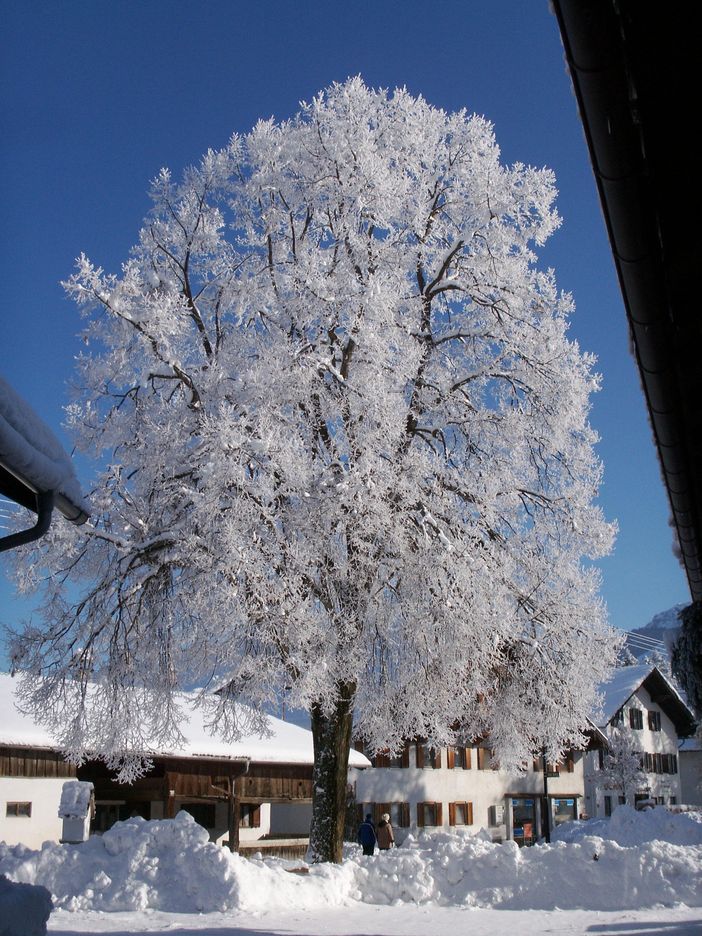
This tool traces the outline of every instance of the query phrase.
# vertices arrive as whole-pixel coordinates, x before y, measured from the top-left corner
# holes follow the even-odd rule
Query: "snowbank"
[[[46,925],[52,909],[51,895],[46,888],[23,883],[12,883],[4,876],[0,874],[0,936],[45,936],[47,929]]]
[[[685,816],[665,817],[632,811],[622,813],[596,836],[583,831],[571,841],[520,849],[513,843],[493,844],[487,835],[437,832],[408,837],[399,849],[364,859],[356,846],[350,846],[343,866],[303,866],[303,874],[288,873],[301,863],[278,860],[243,859],[209,842],[206,832],[186,812],[171,820],[146,822],[138,817],[116,825],[109,832],[78,845],[45,844],[40,852],[0,845],[0,870],[13,880],[44,885],[53,893],[56,906],[69,910],[127,911],[149,909],[182,912],[305,910],[344,905],[360,900],[372,904],[410,903],[520,910],[541,909],[623,910],[662,905],[702,906],[702,824]],[[622,844],[612,836],[627,837],[635,844]],[[650,836],[655,826],[659,833],[676,841]],[[677,820],[691,822],[685,833]]]
[[[611,818],[569,822],[561,824],[554,833],[554,839],[569,843],[581,841],[585,837],[595,836],[613,841],[622,846],[637,846],[647,842],[660,841],[678,845],[702,845],[702,813],[694,811],[675,814],[662,807],[638,811],[629,806],[622,805],[615,809]]]

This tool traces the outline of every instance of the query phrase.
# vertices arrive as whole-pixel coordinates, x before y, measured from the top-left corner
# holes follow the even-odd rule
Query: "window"
[[[612,797],[609,795],[604,795],[604,809],[605,817],[611,817],[612,811]]]
[[[442,804],[434,802],[417,803],[417,825],[421,827],[438,826],[443,825],[442,814]]]
[[[478,746],[477,750],[478,760],[478,770],[484,770],[491,769],[495,770],[499,769],[497,764],[491,764],[493,755],[493,751],[485,747]]]
[[[447,748],[447,765],[449,769],[471,769],[471,748],[457,746]]]
[[[416,764],[417,768],[430,768],[439,769],[441,766],[441,750],[433,747],[426,743],[416,742]]]
[[[677,797],[672,795],[669,799],[669,805],[677,805]]]
[[[240,803],[240,815],[239,828],[257,828],[261,826],[260,813],[260,805],[253,803]],[[214,807],[212,807],[213,811],[213,826],[214,824]],[[183,808],[189,809],[188,806]]]
[[[392,825],[396,828],[408,828],[410,824],[410,816],[409,803],[401,802],[394,802],[389,804],[385,804],[383,811],[390,814]]]
[[[624,724],[624,713],[623,708],[620,708],[615,714],[612,718],[610,723],[614,727],[620,726]]]
[[[657,732],[661,731],[661,713],[658,711],[648,711],[648,724],[649,730]]]
[[[637,708],[631,708],[629,711],[629,720],[631,729],[636,730],[643,730],[643,714],[641,710]]]
[[[449,804],[449,826],[456,826],[473,825],[473,814],[472,803],[468,802],[455,802]]]
[[[553,804],[553,815],[555,824],[558,825],[564,822],[577,819],[577,802],[575,797],[568,797],[566,798],[554,798],[552,802]]]
[[[198,802],[186,803],[182,804],[181,808],[190,814],[197,823],[207,829],[212,829],[215,825],[215,804]]]
[[[409,803],[399,802],[365,802],[367,803],[356,803],[356,817],[358,825],[365,820],[366,815],[370,814],[373,822],[376,827],[381,820],[384,813],[389,813],[393,828],[408,828],[410,825],[410,810]]]
[[[32,802],[7,802],[6,807],[6,817],[31,817],[32,807]]]

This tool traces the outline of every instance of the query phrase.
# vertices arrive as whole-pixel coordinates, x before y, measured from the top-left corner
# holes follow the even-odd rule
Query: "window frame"
[[[32,801],[6,801],[6,818],[32,818]]]

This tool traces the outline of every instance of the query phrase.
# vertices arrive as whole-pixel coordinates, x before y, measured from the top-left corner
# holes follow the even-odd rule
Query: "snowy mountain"
[[[667,610],[657,613],[645,626],[632,630],[628,636],[626,646],[637,659],[642,659],[656,649],[665,652],[663,647],[655,643],[655,641],[663,642],[668,656],[680,630],[679,612],[687,605],[681,603]]]

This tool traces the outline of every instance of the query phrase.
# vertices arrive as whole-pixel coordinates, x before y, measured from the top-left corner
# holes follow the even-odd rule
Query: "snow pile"
[[[52,901],[50,893],[46,888],[23,883],[12,883],[4,875],[0,875],[0,936],[44,936],[47,931],[46,925],[52,909]]]
[[[650,841],[624,847],[610,839],[585,835],[579,842],[542,845],[521,849],[513,841],[495,845],[486,836],[438,832],[407,839],[401,849],[369,859],[359,867],[359,885],[365,901],[376,903],[391,903],[395,900],[517,910],[583,909],[602,910],[632,909],[659,904],[685,903],[691,906],[702,906],[702,844],[684,846],[662,841]]]
[[[648,842],[657,841],[680,845],[702,845],[702,815],[697,812],[672,813],[663,807],[637,811],[628,806],[622,805],[615,809],[610,819],[595,819],[584,821],[575,821],[561,824],[554,834],[554,839],[569,843],[581,841],[585,837],[595,836],[613,841],[622,846],[636,846]]]
[[[56,905],[67,910],[124,911],[150,909],[178,912],[306,910],[345,905],[358,901],[384,905],[406,903],[521,910],[540,909],[626,910],[662,904],[702,906],[702,824],[687,816],[662,816],[624,811],[596,836],[583,831],[570,841],[519,849],[515,843],[493,844],[488,835],[438,831],[407,837],[401,848],[364,858],[357,846],[349,846],[344,864],[309,866],[277,859],[245,859],[209,842],[207,834],[186,812],[171,820],[146,822],[138,817],[115,825],[109,832],[78,845],[45,844],[40,852],[0,845],[0,870],[16,881],[42,884],[53,893]]]
[[[306,878],[285,872],[286,862],[248,861],[209,841],[208,833],[187,812],[180,812],[175,820],[145,821],[139,816],[117,823],[107,832],[76,845],[45,843],[40,851],[0,843],[0,870],[16,881],[42,884],[53,893],[56,906],[68,910],[130,911],[152,909],[180,912],[204,912],[284,907],[313,908],[341,902],[354,883],[353,865],[343,868],[314,867]]]
[[[63,784],[58,813],[59,817],[66,818],[82,818],[86,817],[90,808],[93,791],[93,784],[85,781],[67,781]]]

